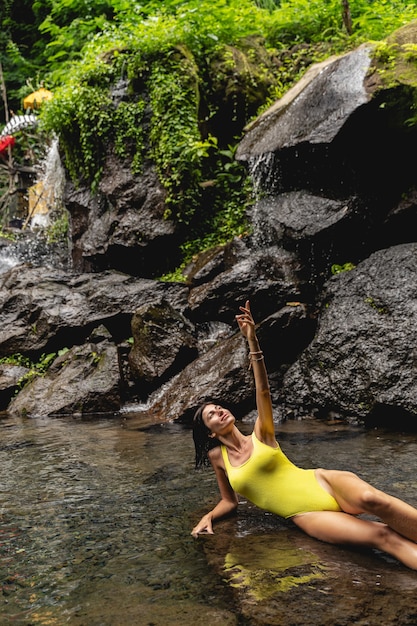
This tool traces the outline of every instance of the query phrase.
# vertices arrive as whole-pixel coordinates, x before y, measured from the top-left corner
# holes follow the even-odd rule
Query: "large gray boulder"
[[[197,342],[193,325],[181,313],[177,311],[167,302],[162,300],[151,304],[144,304],[135,311],[132,320],[132,329],[133,345],[129,355],[129,362],[132,378],[137,381],[138,395],[145,398],[151,390],[160,385],[180,370],[197,356]]]
[[[154,277],[174,268],[179,256],[175,222],[166,218],[166,192],[159,181],[155,168],[148,163],[145,164],[141,175],[133,175],[130,164],[121,162],[113,154],[109,154],[97,193],[92,195],[89,188],[76,187],[71,183],[67,183],[65,191],[65,204],[71,215],[72,221],[73,258],[74,266],[77,271],[95,270],[100,271],[110,268],[137,276]]]
[[[387,423],[404,415],[417,415],[417,243],[410,243],[376,252],[352,270],[338,274],[326,283],[316,334],[313,340],[285,375],[282,390],[282,403],[292,415],[342,416]]]
[[[353,51],[339,57],[332,57],[321,63],[313,65],[306,73],[304,77],[277,102],[268,109],[248,127],[248,132],[239,144],[237,158],[243,160],[305,142],[314,143],[330,143],[355,110],[370,100],[370,96],[365,84],[365,78],[370,67],[372,46],[364,45]]]
[[[151,418],[156,421],[172,421],[177,419],[187,421],[191,419],[194,411],[200,404],[208,400],[221,401],[227,406],[231,407],[237,414],[243,415],[252,408],[254,391],[252,374],[248,369],[248,359],[246,343],[240,333],[235,333],[230,338],[224,339],[192,362],[160,389],[150,396],[147,403],[142,407],[145,420]],[[132,424],[141,422],[142,418],[140,413],[136,416],[131,416]]]
[[[131,317],[139,306],[145,302],[159,301],[163,295],[181,312],[186,308],[188,289],[183,285],[158,282],[148,279],[137,278],[124,274],[110,271],[97,274],[86,274],[77,275],[45,268],[34,268],[25,265],[17,266],[2,276],[0,282],[0,357],[20,352],[36,356],[45,350],[52,351],[82,343],[95,327],[104,323],[117,342],[131,337]]]

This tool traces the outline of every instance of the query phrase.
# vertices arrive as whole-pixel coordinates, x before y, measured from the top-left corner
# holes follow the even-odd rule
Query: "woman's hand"
[[[202,517],[200,521],[192,530],[191,535],[195,538],[197,538],[199,534],[213,534],[212,522],[212,518],[210,514],[207,514]]]
[[[241,314],[235,316],[240,329],[243,335],[248,341],[254,339],[256,336],[255,327],[255,323],[252,316],[250,309],[250,303],[248,299],[244,306],[239,307]]]

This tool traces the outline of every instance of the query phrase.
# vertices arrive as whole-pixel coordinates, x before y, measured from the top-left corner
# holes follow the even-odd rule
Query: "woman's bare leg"
[[[385,524],[375,521],[361,519],[344,512],[322,511],[302,514],[294,516],[291,520],[308,535],[326,542],[336,544],[367,547],[381,550],[394,557],[409,568],[417,570],[417,544],[407,539],[393,530]]]
[[[391,528],[412,541],[417,542],[417,509],[397,498],[380,491],[350,472],[320,469],[315,472],[319,483],[332,494],[344,512],[354,514],[365,513],[377,516]]]

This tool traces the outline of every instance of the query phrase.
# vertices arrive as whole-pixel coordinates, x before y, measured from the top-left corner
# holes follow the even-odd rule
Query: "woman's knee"
[[[360,495],[360,501],[363,508],[366,512],[373,513],[379,516],[389,511],[391,498],[383,492],[370,486],[365,487]]]
[[[400,546],[404,539],[393,530],[386,524],[382,523],[376,523],[374,531],[374,539],[372,547],[379,549],[383,551],[391,554],[395,552]]]

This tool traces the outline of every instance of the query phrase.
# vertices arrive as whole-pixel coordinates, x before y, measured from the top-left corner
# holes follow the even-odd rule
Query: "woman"
[[[236,319],[240,329],[249,346],[249,356],[254,373],[258,414],[252,435],[243,435],[235,425],[235,418],[227,409],[210,402],[201,406],[195,414],[193,435],[196,448],[196,466],[204,464],[208,458],[215,472],[221,496],[219,503],[198,522],[191,532],[194,537],[204,533],[213,534],[213,522],[235,511],[238,503],[237,492],[259,507],[291,520],[310,536],[330,543],[368,547],[381,550],[393,556],[410,568],[417,570],[417,510],[404,502],[373,487],[351,472],[324,469],[304,470],[297,467],[288,460],[276,442],[271,399],[266,369],[256,334],[248,300]],[[384,521],[373,521],[355,517],[362,513],[374,515]]]

